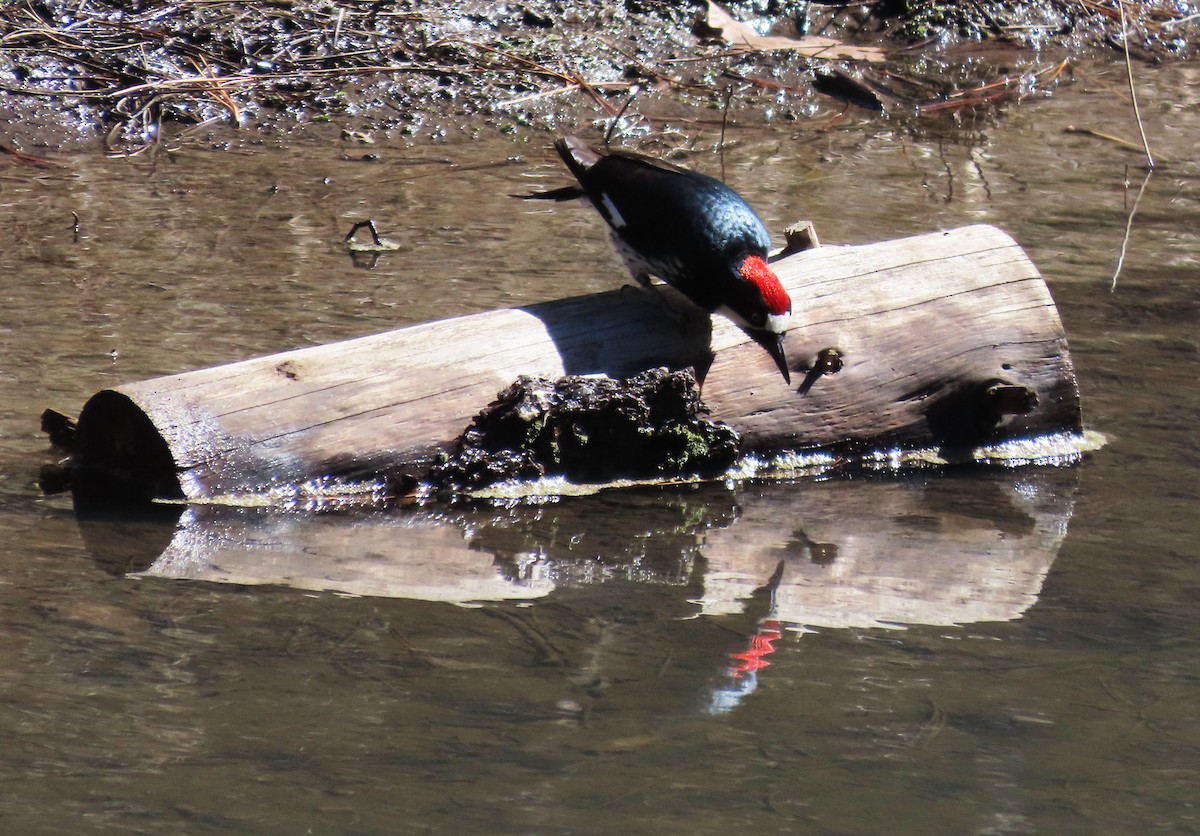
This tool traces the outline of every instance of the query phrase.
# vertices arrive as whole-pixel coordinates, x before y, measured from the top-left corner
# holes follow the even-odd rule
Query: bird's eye
[[[761,312],[756,312],[751,315],[750,320],[751,324],[757,327],[763,327],[766,323],[766,314]]]

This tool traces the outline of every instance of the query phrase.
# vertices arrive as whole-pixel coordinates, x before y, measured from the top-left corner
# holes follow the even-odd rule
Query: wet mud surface
[[[1119,4],[882,2],[841,5],[746,2],[730,5],[730,15],[700,3],[630,0],[621,4],[532,0],[494,4],[468,0],[440,3],[307,2],[292,4],[15,2],[0,9],[0,117],[9,126],[0,140],[25,153],[79,142],[100,144],[111,153],[136,153],[156,144],[223,144],[209,129],[218,125],[239,125],[250,142],[332,132],[364,147],[385,140],[434,139],[559,126],[563,121],[613,121],[625,132],[685,131],[707,121],[758,124],[804,118],[823,105],[941,119],[1053,89],[1066,59],[1130,50],[1138,61],[1170,60],[1191,54],[1196,31],[1194,3],[1132,5],[1124,21]],[[824,50],[811,48],[821,38],[831,39]]]

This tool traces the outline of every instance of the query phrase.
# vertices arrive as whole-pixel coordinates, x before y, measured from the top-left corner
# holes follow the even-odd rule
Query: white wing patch
[[[602,193],[600,202],[607,212],[609,220],[613,227],[617,229],[623,228],[627,225],[625,220],[607,193]]]

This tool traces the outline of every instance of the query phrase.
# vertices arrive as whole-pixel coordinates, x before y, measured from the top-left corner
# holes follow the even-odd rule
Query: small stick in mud
[[[400,248],[400,244],[380,236],[372,218],[367,220],[356,222],[344,238],[343,242],[352,253],[376,253],[394,251]],[[369,231],[373,244],[364,244],[354,240],[357,233],[364,228]]]

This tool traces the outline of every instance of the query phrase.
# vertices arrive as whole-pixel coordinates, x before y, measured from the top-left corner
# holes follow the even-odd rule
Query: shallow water
[[[34,482],[48,454],[36,420],[47,405],[71,412],[104,386],[392,328],[410,322],[604,289],[621,279],[598,222],[586,208],[516,205],[507,194],[563,181],[543,135],[414,150],[310,145],[110,160],[82,153],[51,169],[1,168],[0,401],[0,736],[1,819],[27,832],[818,832],[1190,832],[1200,827],[1200,684],[1196,678],[1200,461],[1196,283],[1200,258],[1195,67],[1139,68],[1146,127],[1164,163],[1143,192],[1116,292],[1109,289],[1140,175],[1139,157],[1065,126],[1135,135],[1117,71],[1087,70],[1070,89],[944,139],[859,122],[820,132],[806,125],[733,135],[723,174],[758,206],[772,229],[809,217],[825,242],[863,242],[979,222],[998,224],[1022,243],[1050,282],[1070,339],[1088,425],[1110,441],[1078,467],[614,492],[533,509],[351,516],[191,509],[178,522],[77,519],[66,497],[41,498]],[[354,266],[338,242],[354,221],[369,217],[405,246],[367,270]],[[718,158],[697,154],[690,163],[719,174]]]

